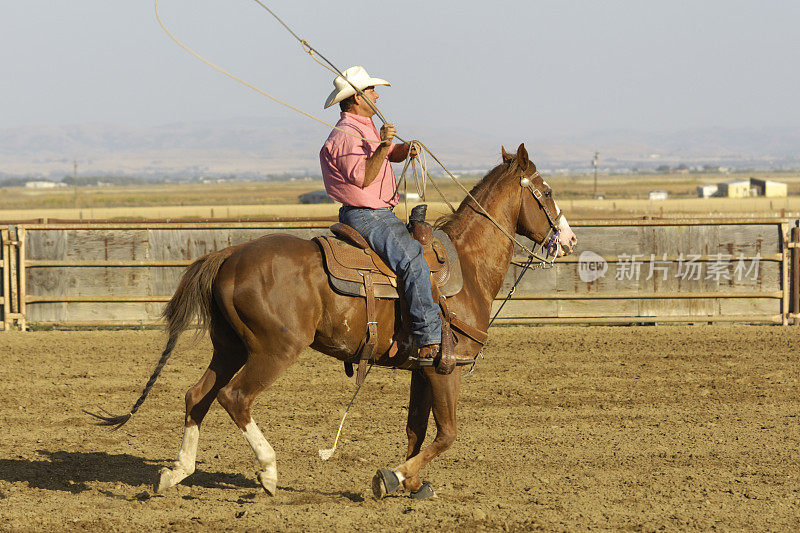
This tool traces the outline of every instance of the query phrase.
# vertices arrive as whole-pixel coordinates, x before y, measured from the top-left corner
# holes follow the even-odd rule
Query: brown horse
[[[276,380],[306,346],[344,361],[356,359],[367,325],[363,299],[339,295],[330,286],[319,247],[314,242],[287,235],[275,234],[206,255],[187,268],[176,292],[165,308],[168,342],[160,360],[138,401],[127,415],[100,417],[105,425],[122,425],[139,409],[180,336],[198,314],[213,343],[213,358],[201,379],[187,391],[183,441],[174,467],[162,469],[155,489],[159,492],[175,485],[194,472],[200,424],[216,398],[246,437],[262,469],[256,476],[268,495],[275,495],[277,480],[275,452],[251,417],[250,408],[257,395]],[[446,303],[462,321],[484,332],[488,328],[492,303],[501,288],[512,258],[513,242],[467,197],[442,227],[458,251],[463,274],[463,289]],[[408,448],[405,461],[393,470],[381,469],[372,483],[377,498],[402,486],[409,491],[419,491],[422,485],[418,472],[430,461],[451,446],[456,436],[456,410],[462,372],[440,375],[431,365],[412,370],[407,428]],[[507,234],[520,234],[542,244],[552,225],[552,213],[559,214],[549,186],[542,180],[522,144],[513,156],[502,150],[503,162],[486,175],[471,193]],[[389,359],[388,352],[399,323],[400,304],[395,300],[377,300],[379,365],[395,366],[397,358]],[[558,255],[570,253],[577,238],[561,216]],[[456,345],[459,358],[474,358],[482,345],[465,335]],[[431,410],[435,418],[437,433],[432,443],[422,449]],[[534,198],[534,188],[541,198]]]

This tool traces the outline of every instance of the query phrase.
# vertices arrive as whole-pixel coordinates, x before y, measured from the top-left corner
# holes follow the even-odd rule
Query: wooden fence
[[[730,322],[787,324],[800,322],[798,315],[798,228],[791,228],[789,219],[718,219],[590,220],[572,224],[580,242],[577,254],[559,259],[552,268],[529,272],[501,312],[498,323],[515,324],[579,323],[586,324],[692,323]],[[267,222],[79,223],[18,224],[2,230],[2,296],[2,329],[24,329],[34,326],[140,326],[157,324],[162,306],[171,297],[184,267],[206,253],[278,231],[306,238],[325,232],[330,220],[284,220]],[[521,270],[512,264],[498,298],[503,298]]]

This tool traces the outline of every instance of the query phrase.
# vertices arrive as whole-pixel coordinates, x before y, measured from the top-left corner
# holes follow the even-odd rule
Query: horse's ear
[[[504,146],[501,146],[501,150],[502,158],[504,163],[509,163],[515,158],[505,150]]]
[[[523,143],[521,143],[518,148],[516,156],[517,162],[521,169],[523,170],[527,169],[529,162],[529,156],[527,151]]]

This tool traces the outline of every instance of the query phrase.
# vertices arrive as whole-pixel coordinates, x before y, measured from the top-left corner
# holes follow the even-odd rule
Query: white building
[[[65,187],[67,185],[61,182],[41,181],[30,181],[25,183],[25,188],[33,188],[40,189],[61,187]]]
[[[712,184],[707,185],[697,186],[697,196],[700,198],[706,198],[716,196],[718,193],[718,185]]]
[[[734,198],[742,198],[749,197],[751,192],[750,189],[750,180],[732,180],[730,181],[719,183],[719,196]]]
[[[778,182],[755,178],[752,177],[747,180],[733,180],[721,183],[718,185],[703,185],[697,187],[698,197],[704,198],[714,196],[735,198],[754,197],[762,196],[765,197],[786,197],[788,192],[787,184]]]
[[[750,180],[751,188],[756,189],[758,196],[771,197],[786,197],[788,192],[787,184],[773,181],[751,178]]]

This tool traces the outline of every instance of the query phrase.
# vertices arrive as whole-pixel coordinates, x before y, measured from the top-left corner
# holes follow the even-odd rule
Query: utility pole
[[[77,209],[78,207],[78,190],[77,173],[77,169],[78,165],[77,162],[77,158],[74,158],[73,171],[74,195],[74,208]]]
[[[593,199],[597,199],[598,195],[597,194],[597,163],[599,154],[598,150],[594,152],[593,161],[594,184]]]

